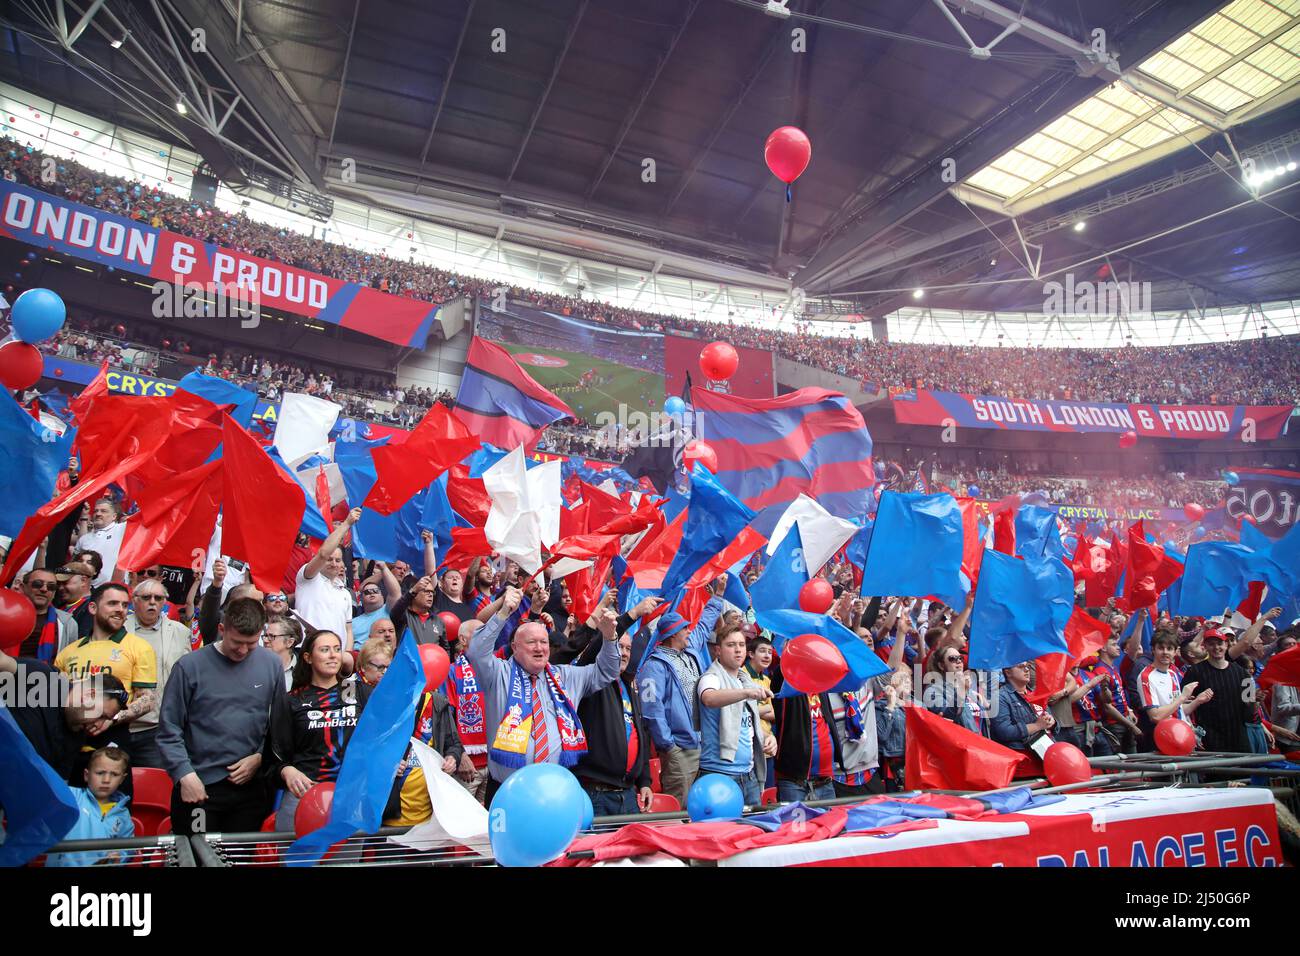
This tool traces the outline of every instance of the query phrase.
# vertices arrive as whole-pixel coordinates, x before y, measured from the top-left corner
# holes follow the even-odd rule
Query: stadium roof
[[[0,20],[0,78],[83,111],[195,149],[229,182],[358,199],[507,241],[687,275],[771,288],[794,283],[811,297],[854,295],[835,310],[879,316],[912,304],[911,289],[928,288],[926,304],[951,310],[1039,310],[1049,276],[1068,269],[1153,283],[1156,308],[1183,309],[1289,298],[1300,291],[1300,177],[1287,170],[1300,148],[1300,111],[1296,110],[1298,0],[1025,0],[1005,7],[991,0],[788,0],[789,17],[768,15],[756,0],[447,0],[435,4],[393,0],[14,0]],[[788,202],[761,157],[766,134],[785,123],[806,128],[813,142],[813,162]],[[1278,175],[1245,187],[1241,162]],[[203,52],[191,50],[192,30],[203,29]],[[642,181],[645,159],[654,159],[654,182]]]

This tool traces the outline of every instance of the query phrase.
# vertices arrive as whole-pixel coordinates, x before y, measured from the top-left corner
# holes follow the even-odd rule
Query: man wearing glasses
[[[58,601],[64,611],[76,621],[80,638],[92,635],[94,623],[89,601],[92,580],[95,576],[94,570],[89,565],[79,562],[73,562],[58,568],[54,573],[58,584]]]
[[[161,701],[172,666],[191,650],[190,632],[188,628],[163,614],[162,610],[167,600],[166,589],[158,578],[145,577],[137,584],[132,595],[132,609],[127,618],[126,629],[145,641],[153,648],[157,670],[157,696]],[[161,755],[156,744],[158,721],[158,710],[151,710],[130,725],[130,753],[133,766],[162,768]]]
[[[80,637],[78,626],[70,614],[57,608],[53,603],[58,584],[53,572],[46,569],[33,569],[22,577],[21,589],[35,607],[36,618],[33,630],[16,648],[10,647],[4,650],[15,657],[36,659],[48,663],[52,662],[59,651]]]

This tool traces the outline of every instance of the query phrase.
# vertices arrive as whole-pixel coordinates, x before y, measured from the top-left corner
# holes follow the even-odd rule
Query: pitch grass
[[[591,422],[602,411],[618,416],[620,403],[632,411],[650,412],[661,409],[664,395],[664,375],[633,368],[585,354],[535,346],[499,343],[512,354],[531,353],[552,356],[567,361],[565,366],[556,368],[519,363],[540,385],[554,392],[572,408],[576,414]],[[596,373],[596,382],[590,386],[581,385],[580,379],[589,369]]]

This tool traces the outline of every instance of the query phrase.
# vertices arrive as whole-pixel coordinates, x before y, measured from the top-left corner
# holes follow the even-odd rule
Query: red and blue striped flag
[[[471,343],[456,400],[456,415],[484,442],[509,452],[519,445],[530,447],[546,426],[561,419],[578,417],[566,403],[536,382],[501,346],[475,336]]]
[[[834,516],[859,520],[873,509],[872,439],[859,412],[841,393],[809,387],[773,399],[749,399],[696,387],[691,391],[700,435],[718,454],[718,481],[758,515],[753,526],[769,536],[778,518],[801,493],[808,495]]]

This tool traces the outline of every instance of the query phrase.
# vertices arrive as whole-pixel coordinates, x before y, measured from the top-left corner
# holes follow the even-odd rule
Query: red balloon
[[[435,690],[441,687],[447,676],[450,666],[450,661],[446,652],[440,645],[434,644],[419,645],[419,653],[424,670],[427,690]]]
[[[739,362],[739,357],[734,347],[729,343],[720,341],[708,344],[700,351],[700,367],[705,376],[712,381],[720,381],[728,379],[736,372]]]
[[[1203,506],[1195,503],[1189,503],[1184,506],[1184,513],[1189,521],[1200,521],[1205,515],[1205,510]]]
[[[710,472],[716,474],[718,469],[718,464],[716,452],[709,444],[699,439],[694,439],[686,445],[683,454],[684,460],[688,471],[692,468],[694,462],[698,461]]]
[[[17,341],[12,341],[0,347],[0,382],[9,390],[25,389],[35,384],[42,377],[43,361],[40,351],[33,345]]]
[[[449,611],[438,612],[438,619],[442,622],[445,629],[448,643],[454,643],[457,638],[461,621],[455,614]]]
[[[31,633],[35,625],[36,615],[34,606],[24,593],[4,587],[0,592],[0,649],[13,656],[21,644]]]
[[[1118,445],[1122,448],[1128,448],[1134,446],[1137,441],[1136,433],[1132,430],[1124,432],[1120,437]]]
[[[1157,749],[1162,753],[1168,755],[1187,756],[1195,749],[1196,737],[1194,730],[1188,723],[1176,717],[1168,717],[1155,724],[1154,739]]]
[[[833,588],[829,582],[822,578],[814,578],[806,583],[799,591],[799,606],[803,611],[818,614],[827,613],[834,601]]]
[[[809,138],[801,129],[791,126],[784,126],[773,131],[766,140],[764,148],[765,161],[772,173],[780,180],[788,184],[793,182],[806,170],[811,158],[811,144]]]
[[[1044,755],[1043,764],[1045,776],[1054,787],[1085,782],[1091,779],[1092,773],[1087,757],[1077,746],[1066,742],[1058,742],[1051,745]]]
[[[296,836],[301,837],[322,827],[328,822],[336,785],[332,782],[314,784],[302,797],[294,813],[294,828]]]
[[[837,685],[848,672],[848,665],[839,649],[827,639],[815,634],[805,634],[792,639],[781,652],[780,665],[785,681],[797,690],[806,694],[818,694]]]

